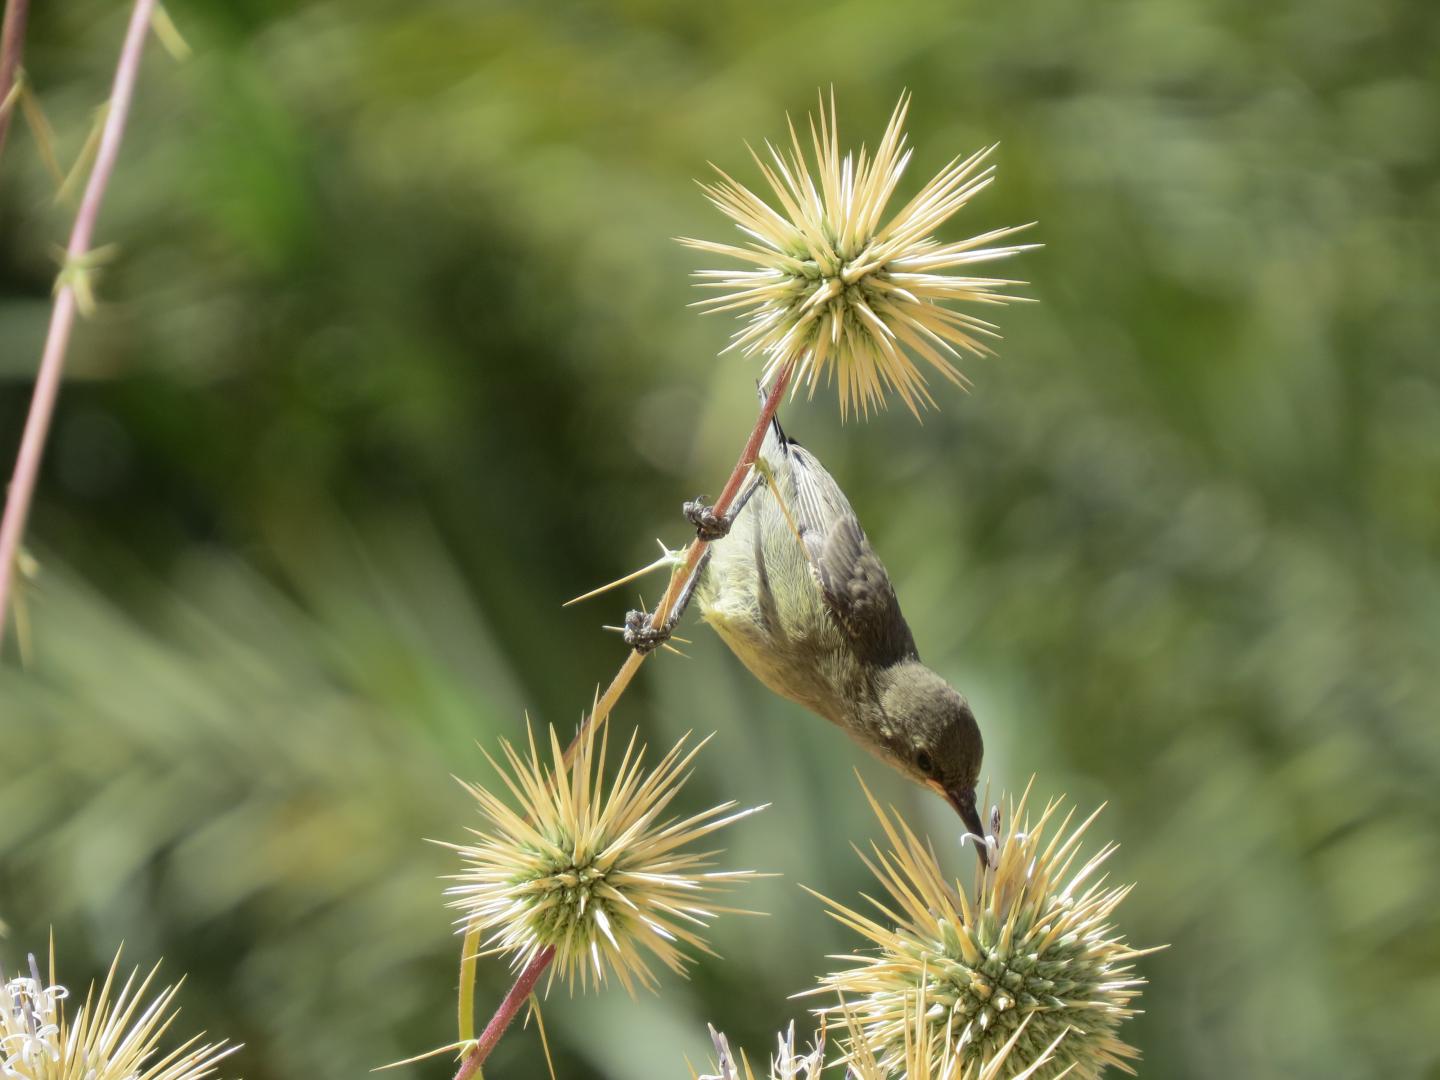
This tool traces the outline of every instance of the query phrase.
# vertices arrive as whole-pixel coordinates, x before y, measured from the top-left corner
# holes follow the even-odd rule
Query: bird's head
[[[917,661],[905,661],[886,670],[880,701],[885,723],[881,740],[886,758],[902,772],[936,791],[952,805],[976,840],[982,863],[986,861],[983,841],[984,831],[976,805],[976,785],[983,757],[983,742],[978,725],[966,700],[937,674]]]

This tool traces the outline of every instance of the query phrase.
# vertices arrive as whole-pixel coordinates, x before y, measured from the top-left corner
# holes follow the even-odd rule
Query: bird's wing
[[[801,540],[830,614],[849,639],[859,658],[885,666],[904,659],[918,659],[915,643],[883,563],[875,553],[844,493],[814,456],[795,443],[786,446],[794,489],[793,511]]]

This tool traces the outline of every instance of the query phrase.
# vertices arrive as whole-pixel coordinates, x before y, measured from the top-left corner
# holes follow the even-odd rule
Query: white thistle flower
[[[158,968],[153,970],[136,984],[139,972],[134,970],[111,1000],[120,957],[118,953],[98,994],[92,989],[71,1021],[66,1014],[67,989],[54,981],[52,956],[50,977],[43,979],[32,955],[28,975],[8,978],[0,971],[0,1077],[24,1080],[197,1080],[215,1075],[217,1062],[239,1047],[199,1043],[199,1035],[163,1054],[157,1044],[178,1013],[171,1007],[179,986],[165,988],[147,1005],[141,1005]]]
[[[791,123],[788,154],[766,141],[770,162],[750,151],[777,201],[778,210],[717,167],[719,182],[700,185],[711,202],[733,220],[750,241],[742,246],[685,238],[686,245],[741,261],[753,268],[699,271],[704,286],[723,293],[698,305],[712,311],[741,311],[747,320],[729,347],[765,356],[764,382],[788,367],[813,392],[820,379],[837,382],[842,416],[853,406],[865,415],[893,389],[912,412],[934,404],[916,356],[959,386],[966,381],[954,364],[961,350],[978,356],[991,352],[981,339],[999,337],[994,324],[944,305],[951,302],[997,305],[1013,300],[1003,290],[1025,283],[1001,278],[959,276],[953,270],[999,259],[1036,245],[989,246],[1027,226],[1004,228],[952,243],[941,243],[932,233],[994,179],[994,166],[982,165],[994,146],[951,161],[906,205],[882,224],[882,216],[912,155],[902,129],[910,98],[902,95],[874,154],[841,155],[833,93],[827,111],[824,99],[809,125],[815,168],[812,174],[800,136]]]
[[[768,1080],[819,1080],[824,1066],[825,1042],[823,1032],[817,1034],[809,1052],[797,1052],[795,1042],[795,1027],[793,1020],[786,1030],[779,1034],[777,1052],[771,1059]],[[743,1055],[738,1060],[731,1050],[727,1036],[717,1030],[711,1025],[708,1030],[715,1049],[716,1072],[698,1076],[694,1080],[755,1080],[755,1075]]]

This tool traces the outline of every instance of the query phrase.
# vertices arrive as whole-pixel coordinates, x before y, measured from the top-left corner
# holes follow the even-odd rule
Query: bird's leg
[[[713,509],[698,497],[694,500],[683,503],[682,514],[696,529],[696,535],[702,540],[709,542],[721,539],[728,534],[733,518],[733,514],[722,517],[716,515]]]
[[[711,554],[708,549],[702,556],[680,595],[673,609],[664,622],[659,627],[650,625],[650,614],[640,610],[631,610],[626,615],[623,632],[623,637],[627,645],[641,654],[648,653],[666,642],[671,636],[687,608]]]
[[[644,654],[667,642],[685,612],[711,555],[707,548],[685,586],[673,609],[661,626],[651,626],[649,613],[639,610],[631,610],[626,615],[623,632],[624,641],[633,649]],[[727,535],[738,515],[766,479],[765,472],[757,461],[748,480],[723,518],[697,498],[684,504],[682,511],[687,520],[696,526],[697,536],[702,542],[711,543]]]
[[[763,481],[761,463],[757,460],[753,466],[750,478],[725,515],[719,515],[699,497],[683,504],[682,514],[696,529],[697,538],[706,542],[713,542],[723,538],[728,534],[736,518]]]

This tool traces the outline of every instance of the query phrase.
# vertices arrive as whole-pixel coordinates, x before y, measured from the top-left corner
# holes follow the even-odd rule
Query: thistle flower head
[[[486,755],[516,805],[482,787],[466,785],[487,821],[485,830],[472,830],[475,842],[455,847],[466,865],[447,892],[465,927],[476,923],[485,934],[487,951],[508,954],[518,969],[547,947],[555,949],[549,980],[558,976],[573,989],[577,973],[584,989],[612,974],[633,994],[635,982],[652,989],[657,981],[646,955],[683,975],[686,946],[710,953],[699,933],[718,912],[738,910],[708,904],[710,896],[753,872],[710,870],[715,852],[688,850],[695,841],[756,811],[735,811],[732,801],[687,817],[665,816],[703,742],[687,750],[684,738],[651,770],[644,769],[644,750],[633,735],[606,789],[605,780],[606,741],[596,739],[593,724],[583,736],[573,763],[567,764],[556,733],[550,729],[551,764],[544,763],[531,731],[527,756],[506,741],[502,745],[505,769]]]
[[[916,988],[905,1012],[905,1042],[898,1075],[906,1080],[1002,1080],[1029,1080],[1051,1065],[1057,1048],[1065,1037],[1065,1032],[1058,1036],[1028,1063],[1013,1055],[1029,1023],[1029,1019],[1022,1022],[1013,1035],[990,1056],[982,1060],[975,1055],[964,1055],[949,1043],[940,1048],[927,1037],[931,1008],[926,999],[926,986]],[[881,1065],[875,1050],[866,1042],[866,1034],[858,1018],[842,1001],[841,1010],[844,1015],[847,1029],[847,1080],[891,1080],[896,1074]],[[1053,1075],[1062,1077],[1070,1073],[1075,1066],[1069,1065]]]
[[[962,351],[980,356],[990,351],[981,339],[999,337],[994,325],[946,303],[1006,304],[1005,288],[1024,283],[1000,278],[960,276],[955,269],[1000,259],[1031,245],[990,246],[1024,227],[1004,228],[959,241],[942,244],[932,233],[993,180],[993,167],[983,164],[993,147],[951,161],[904,207],[885,220],[884,213],[910,159],[903,127],[910,97],[903,94],[874,153],[841,154],[833,93],[827,110],[824,98],[809,125],[814,172],[793,122],[786,152],[767,142],[768,159],[750,151],[776,200],[778,209],[716,167],[718,182],[700,185],[709,199],[750,239],[742,246],[685,238],[688,246],[741,261],[746,268],[699,271],[703,286],[721,291],[698,306],[742,313],[746,322],[729,347],[765,357],[764,382],[788,367],[813,392],[820,379],[837,383],[842,416],[853,406],[865,414],[892,390],[918,416],[918,407],[934,404],[917,358],[959,385],[965,380],[953,363]]]
[[[194,1080],[215,1075],[217,1062],[236,1049],[223,1044],[200,1044],[198,1036],[163,1054],[157,1044],[177,1014],[172,1005],[179,986],[165,988],[147,1005],[141,1006],[157,968],[142,979],[133,971],[112,998],[119,962],[118,953],[98,994],[92,989],[72,1020],[66,1016],[67,989],[55,982],[52,956],[49,978],[42,976],[32,955],[28,975],[8,977],[0,971],[0,1077],[32,1080]]]
[[[871,900],[880,915],[875,919],[822,896],[837,920],[861,933],[875,948],[873,955],[844,957],[854,965],[824,977],[822,983],[849,1002],[863,1037],[851,1042],[869,1048],[881,1069],[896,1070],[923,1044],[932,1064],[949,1062],[964,1075],[1010,1044],[1017,1062],[1037,1063],[1048,1047],[1063,1034],[1063,1053],[1036,1067],[1035,1080],[1053,1080],[1067,1064],[1075,1080],[1093,1080],[1109,1065],[1128,1071],[1137,1052],[1117,1037],[1118,1025],[1137,1011],[1130,1005],[1143,983],[1129,962],[1144,953],[1127,946],[1108,921],[1129,888],[1105,888],[1103,877],[1091,881],[1114,845],[1076,867],[1079,841],[1095,814],[1072,830],[1073,810],[1055,825],[1061,803],[1053,800],[1032,824],[1024,796],[1010,811],[1010,830],[1002,835],[998,811],[992,819],[988,871],[983,871],[974,900],[942,873],[933,851],[897,816],[888,815],[872,800],[891,848],[864,860],[889,894],[889,901]],[[912,1005],[923,992],[924,1014],[918,1018]]]

